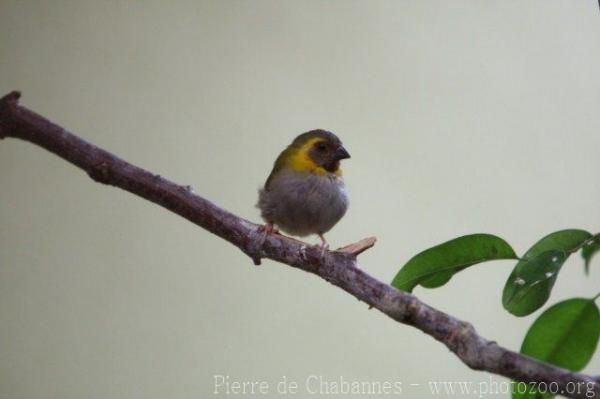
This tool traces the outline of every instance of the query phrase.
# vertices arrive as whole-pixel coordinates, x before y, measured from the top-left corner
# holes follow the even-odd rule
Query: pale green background
[[[463,234],[486,231],[507,238],[520,254],[545,233],[569,227],[600,231],[600,14],[597,1],[488,1],[260,2],[0,1],[0,92],[22,89],[24,104],[85,138],[133,162],[180,183],[193,185],[198,193],[242,216],[258,222],[255,197],[277,154],[295,135],[318,126],[338,133],[353,156],[344,166],[352,203],[348,215],[327,237],[335,247],[373,234],[380,238],[376,247],[361,257],[364,269],[388,282],[403,262],[422,249]],[[0,398],[211,398],[214,373],[275,383],[284,375],[301,383],[310,374],[350,380],[402,381],[408,398],[428,397],[428,388],[405,386],[430,380],[485,381],[489,375],[468,370],[443,346],[414,329],[396,323],[314,276],[268,261],[258,269],[239,250],[165,210],[122,191],[93,183],[80,170],[33,145],[10,139],[0,142]],[[535,316],[517,320],[500,306],[500,293],[513,262],[494,262],[474,267],[438,290],[416,290],[422,300],[473,323],[483,335],[515,350]],[[600,259],[593,264],[591,277],[585,278],[577,255],[565,265],[549,303],[573,296],[592,296],[599,290]],[[586,370],[600,373],[598,354]]]

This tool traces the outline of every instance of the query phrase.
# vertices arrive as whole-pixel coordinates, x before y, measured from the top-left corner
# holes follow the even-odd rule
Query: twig
[[[376,242],[376,237],[369,237],[361,240],[357,242],[338,249],[337,248],[336,252],[346,253],[355,256],[355,257],[374,246]]]
[[[374,238],[365,239],[336,251],[323,253],[317,248],[278,234],[263,235],[258,226],[231,213],[195,194],[187,186],[179,185],[131,164],[100,148],[76,136],[30,110],[18,104],[20,93],[14,92],[0,99],[0,137],[13,137],[31,142],[48,150],[86,171],[91,178],[98,182],[118,187],[160,205],[228,241],[243,251],[255,261],[266,258],[298,268],[321,277],[401,323],[413,326],[444,344],[470,368],[486,371],[520,381],[533,382],[556,383],[565,396],[576,398],[600,398],[600,382],[597,378],[552,366],[506,349],[480,336],[469,323],[457,319],[422,302],[414,295],[400,291],[374,278],[358,267],[356,256],[374,244]],[[573,386],[586,387],[574,391]]]

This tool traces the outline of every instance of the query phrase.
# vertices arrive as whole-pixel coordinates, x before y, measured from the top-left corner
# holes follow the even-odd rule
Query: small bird
[[[340,167],[340,161],[351,157],[336,135],[328,131],[318,129],[301,134],[278,156],[263,188],[259,190],[259,200],[257,206],[261,211],[261,217],[266,221],[265,232],[270,233],[275,232],[274,225],[285,232],[297,236],[305,236],[316,233],[321,239],[320,247],[323,251],[329,247],[323,235],[331,229],[344,215],[348,207],[349,202]]]

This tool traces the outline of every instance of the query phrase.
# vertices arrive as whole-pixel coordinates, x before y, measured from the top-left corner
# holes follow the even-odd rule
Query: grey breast
[[[306,172],[298,172],[290,170],[280,171],[270,183],[268,189],[260,189],[258,207],[260,208],[263,219],[274,222],[285,232],[300,236],[312,234],[321,234],[330,230],[344,215],[348,206],[348,198],[342,178],[332,175],[322,176]]]

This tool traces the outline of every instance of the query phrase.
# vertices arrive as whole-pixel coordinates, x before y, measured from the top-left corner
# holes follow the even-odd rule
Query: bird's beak
[[[336,161],[338,160],[347,159],[351,157],[349,153],[347,151],[343,146],[341,146],[337,148],[333,155],[333,157]]]

